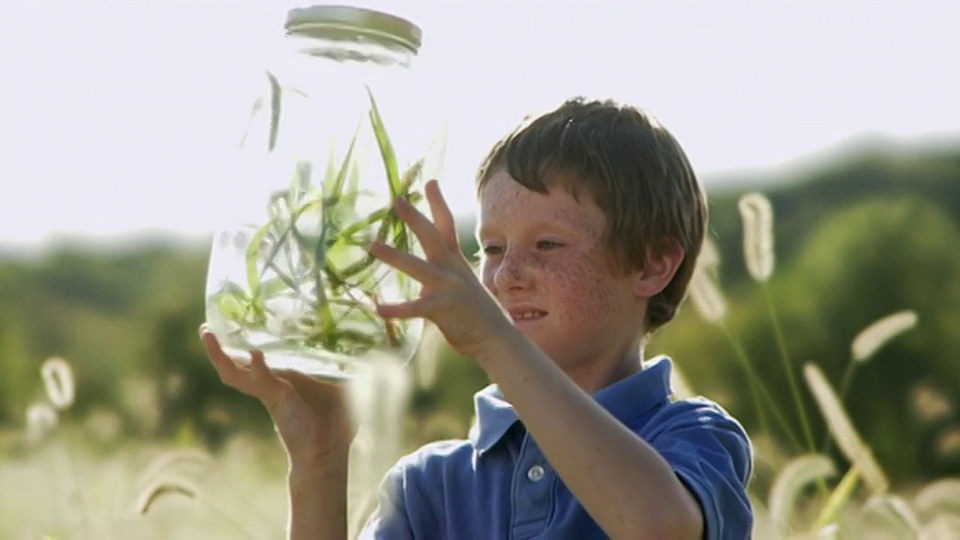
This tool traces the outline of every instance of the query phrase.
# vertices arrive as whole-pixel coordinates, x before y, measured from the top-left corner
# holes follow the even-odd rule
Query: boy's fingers
[[[452,251],[460,251],[459,241],[457,235],[455,219],[439,188],[439,183],[435,180],[430,180],[425,187],[426,195],[431,211],[433,221],[448,249]]]
[[[280,379],[274,374],[266,364],[263,353],[260,349],[251,351],[250,368],[251,382],[256,390],[256,396],[267,406],[268,410],[273,410],[274,405],[281,399],[284,386]]]
[[[425,317],[430,318],[430,315],[434,310],[437,303],[436,299],[432,297],[424,297],[407,302],[395,304],[377,304],[377,313],[381,316],[388,319],[405,319],[417,317]]]
[[[257,351],[253,352],[250,366],[243,366],[224,352],[215,335],[205,325],[200,328],[200,337],[209,358],[223,383],[245,394],[261,399],[270,393],[270,382],[273,377],[263,362],[262,354]],[[253,373],[259,359],[260,364],[269,376],[264,378],[262,372]]]
[[[204,346],[206,352],[212,364],[224,383],[233,386],[234,381],[237,377],[237,371],[240,369],[233,360],[224,353],[217,339],[211,331],[205,325],[200,327],[200,338]]]
[[[421,283],[428,283],[440,278],[441,270],[428,262],[413,255],[384,244],[379,242],[372,242],[368,251],[376,258],[413,278]]]
[[[442,260],[444,253],[443,247],[445,243],[435,225],[415,207],[410,203],[403,199],[398,199],[395,204],[397,214],[411,229],[423,248],[428,260],[433,261],[437,261]]]

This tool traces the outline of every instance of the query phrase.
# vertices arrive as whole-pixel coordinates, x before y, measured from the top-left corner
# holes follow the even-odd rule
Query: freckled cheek
[[[552,276],[553,290],[556,301],[561,302],[564,306],[564,318],[571,322],[578,322],[582,324],[587,324],[599,321],[604,315],[622,311],[626,292],[606,279],[601,268],[588,267],[568,268]]]
[[[550,273],[547,278],[551,284],[551,289],[556,301],[560,302],[564,305],[565,317],[578,320],[590,317],[597,313],[602,306],[602,301],[597,289],[597,282],[594,277],[590,276],[586,269],[572,267],[566,267]]]

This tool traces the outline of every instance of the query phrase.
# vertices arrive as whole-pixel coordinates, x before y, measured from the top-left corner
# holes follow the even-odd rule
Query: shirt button
[[[527,478],[532,482],[538,482],[543,479],[545,472],[543,467],[538,465],[533,465],[527,472]]]

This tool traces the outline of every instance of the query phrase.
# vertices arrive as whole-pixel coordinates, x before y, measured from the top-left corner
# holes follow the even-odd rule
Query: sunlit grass
[[[158,538],[277,538],[283,536],[286,515],[285,464],[282,451],[270,442],[238,435],[224,450],[207,460],[172,461],[150,481],[144,475],[156,469],[154,463],[180,454],[182,450],[167,444],[123,443],[106,453],[86,442],[79,427],[61,425],[58,429],[69,431],[74,442],[68,445],[55,444],[52,439],[29,449],[18,441],[23,433],[15,432],[2,435],[10,447],[0,464],[0,539]],[[76,467],[83,501],[82,507],[69,474],[64,452],[68,452]]]
[[[756,538],[849,538],[945,539],[960,538],[960,513],[957,508],[944,506],[951,497],[960,500],[960,486],[950,479],[937,481],[911,495],[893,493],[882,467],[874,458],[868,441],[863,440],[844,408],[843,396],[851,383],[853,373],[887,343],[917,324],[917,314],[907,310],[882,317],[861,331],[851,342],[851,358],[842,380],[839,395],[814,361],[801,366],[806,387],[828,429],[823,451],[817,452],[789,349],[788,337],[781,328],[773,295],[768,285],[774,271],[773,207],[761,193],[749,193],[740,199],[738,207],[743,221],[745,262],[749,274],[760,286],[800,426],[787,425],[782,413],[758,379],[750,359],[738,338],[724,323],[725,306],[722,293],[715,282],[719,257],[707,238],[709,264],[698,266],[690,290],[692,303],[704,320],[717,325],[736,352],[736,356],[744,368],[764,434],[768,433],[765,418],[768,412],[777,419],[792,447],[786,451],[770,444],[756,446],[758,463],[776,463],[771,487],[765,498],[753,486],[751,494],[757,516]],[[929,393],[913,400],[926,412],[936,409],[949,411],[949,402]],[[835,462],[828,454],[832,442],[839,447],[848,464]],[[777,456],[764,456],[769,451]],[[798,443],[802,437],[806,447]],[[814,483],[819,489],[811,492]]]

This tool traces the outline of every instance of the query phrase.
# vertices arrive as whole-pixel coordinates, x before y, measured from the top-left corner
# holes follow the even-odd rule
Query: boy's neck
[[[643,351],[642,347],[638,346],[633,349],[633,353],[625,356],[615,363],[602,362],[598,363],[588,363],[570,367],[564,370],[569,377],[582,389],[587,393],[592,395],[608,386],[642,371]]]

